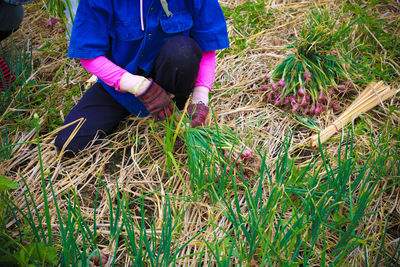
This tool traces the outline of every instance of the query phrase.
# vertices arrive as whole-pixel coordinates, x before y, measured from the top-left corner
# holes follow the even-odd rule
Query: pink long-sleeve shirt
[[[93,59],[81,59],[81,63],[83,67],[96,76],[108,85],[113,86],[116,90],[120,91],[119,85],[122,75],[127,71],[112,62],[104,56],[100,56]],[[210,91],[213,84],[215,72],[215,59],[216,55],[215,51],[205,51],[203,53],[199,68],[199,72],[194,86],[202,86],[207,87]]]

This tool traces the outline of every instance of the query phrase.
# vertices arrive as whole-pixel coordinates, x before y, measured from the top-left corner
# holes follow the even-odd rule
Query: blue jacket
[[[68,53],[69,57],[84,59],[92,59],[100,56],[104,56],[131,73],[135,74],[140,67],[148,76],[152,68],[154,61],[162,45],[172,36],[181,35],[189,36],[195,40],[204,52],[226,48],[229,44],[225,19],[220,6],[217,0],[167,0],[169,9],[173,15],[167,16],[159,0],[144,0],[142,12],[143,16],[143,24],[141,20],[140,0],[80,0],[72,31]],[[134,95],[127,93],[120,93],[113,88],[100,81],[105,88],[113,97],[133,114],[137,116],[147,116],[148,113],[144,106]]]

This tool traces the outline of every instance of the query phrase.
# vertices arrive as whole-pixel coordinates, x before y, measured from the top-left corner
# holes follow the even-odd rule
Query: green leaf
[[[342,216],[338,213],[336,213],[338,212],[334,213],[333,218],[336,225],[341,225],[351,222],[351,219],[346,216]]]
[[[0,191],[8,190],[13,189],[17,189],[19,187],[19,183],[6,178],[5,176],[0,175]]]
[[[14,254],[14,256],[17,260],[21,267],[22,266],[27,266],[29,262],[29,258],[24,249],[22,249],[20,250]]]
[[[26,248],[33,259],[37,260],[41,260],[43,262],[49,263],[55,265],[58,263],[57,252],[56,248],[52,246],[47,246],[42,242],[38,242],[40,243],[34,243],[26,245]]]
[[[295,118],[292,116],[293,119],[299,124],[312,130],[317,132],[321,130],[320,129],[316,123],[309,117],[304,118],[301,116],[297,114],[295,114]]]
[[[18,263],[18,261],[13,257],[9,255],[0,255],[0,262],[1,264],[5,264],[9,265],[8,264],[12,266]]]

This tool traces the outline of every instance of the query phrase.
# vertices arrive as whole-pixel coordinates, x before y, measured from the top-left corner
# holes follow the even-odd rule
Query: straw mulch
[[[184,207],[183,229],[179,239],[182,244],[200,231],[211,217],[222,228],[229,229],[230,223],[221,213],[218,207],[213,206],[208,199],[196,202],[185,202],[182,196],[191,196],[188,168],[182,167],[183,181],[176,175],[168,177],[166,170],[166,157],[157,144],[157,138],[163,138],[164,131],[153,133],[148,120],[129,117],[123,122],[115,133],[110,136],[100,145],[88,149],[73,159],[61,159],[53,144],[57,131],[41,131],[41,146],[44,168],[49,170],[59,205],[63,208],[67,203],[60,197],[71,189],[75,190],[88,223],[92,223],[94,200],[99,177],[104,181],[111,193],[111,197],[115,199],[117,192],[116,179],[120,188],[126,192],[132,200],[148,193],[146,200],[146,208],[152,211],[156,219],[157,227],[161,227],[165,197],[162,196],[167,192],[174,196],[174,207],[179,208]],[[299,157],[299,162],[307,162],[315,152],[308,146],[309,138],[316,132],[297,125],[289,114],[267,103],[259,89],[264,83],[264,74],[272,67],[277,65],[289,52],[283,49],[290,39],[297,36],[310,3],[317,3],[334,9],[336,5],[335,1],[327,0],[316,1],[270,0],[268,7],[280,10],[279,15],[271,27],[249,38],[247,42],[255,42],[256,46],[250,46],[239,55],[232,53],[217,59],[216,83],[221,87],[214,89],[211,104],[219,124],[227,125],[239,133],[249,147],[267,152],[267,159],[271,164],[275,161],[283,140],[290,130],[295,129],[291,149]],[[34,58],[38,68],[35,78],[55,87],[54,96],[61,103],[73,85],[79,85],[83,94],[85,87],[85,82],[90,76],[75,60],[67,59],[67,40],[58,25],[53,28],[46,27],[47,16],[44,12],[28,6],[24,23],[21,28],[14,36],[17,41],[29,40],[33,47]],[[11,160],[0,163],[0,173],[18,181],[24,176],[37,203],[43,203],[37,145],[30,143],[25,143],[14,148]],[[371,201],[367,211],[371,213],[364,218],[365,235],[380,239],[386,214],[391,213],[394,217],[392,222],[394,229],[400,222],[399,188],[395,186],[386,193]],[[389,117],[387,113],[387,106],[399,106],[398,96],[385,103],[384,111],[371,110],[364,118],[370,127],[372,134],[377,136],[382,126],[389,120],[394,125],[399,126],[400,114],[397,110]],[[108,246],[109,234],[109,204],[104,189],[101,189],[96,219],[102,245]],[[199,238],[192,241],[179,255],[199,253],[204,247],[204,242]],[[34,141],[36,132],[19,132],[13,133],[13,143]],[[314,119],[321,128],[328,126],[338,114],[334,114],[330,111],[325,111],[322,116]],[[368,153],[369,135],[356,135],[354,141],[362,153]],[[210,227],[201,236],[207,240],[214,241],[214,235],[222,237],[225,233],[220,230],[215,231]],[[27,118],[32,118],[35,112],[39,114],[45,130],[47,110],[30,110],[25,113]],[[177,161],[187,163],[186,148],[182,147],[173,153]],[[327,149],[332,155],[336,155],[339,140],[336,135],[336,140],[327,143]],[[129,265],[128,255],[123,246],[119,248],[119,262]],[[359,264],[367,264],[361,260],[364,251],[354,250],[349,257],[357,260]],[[395,245],[400,235],[388,233],[386,243]],[[247,2],[246,1],[219,1],[222,5],[232,7]],[[52,51],[40,50],[45,41],[53,42],[58,41],[50,47]],[[23,203],[22,190],[15,190],[14,195],[17,202]],[[183,258],[178,265],[187,266],[194,263],[192,258]],[[54,207],[51,203],[53,224],[58,224]],[[228,20],[228,30],[230,35],[235,34],[235,29]],[[381,189],[388,185],[389,181],[382,181]],[[400,88],[396,80],[391,86],[395,88]],[[61,108],[60,118],[67,115]],[[71,100],[76,103],[79,99],[79,95]],[[205,262],[209,261],[210,255],[205,255]],[[395,16],[400,14],[391,13],[385,16]],[[149,194],[156,190],[158,194]],[[348,105],[352,100],[345,100]],[[133,209],[140,209],[139,205]]]

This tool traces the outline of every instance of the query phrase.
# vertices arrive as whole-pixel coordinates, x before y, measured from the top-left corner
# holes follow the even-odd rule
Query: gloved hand
[[[171,99],[166,91],[154,81],[151,81],[149,87],[141,94],[136,96],[146,107],[149,112],[153,117],[157,121],[163,120],[171,116],[173,111],[174,105]]]
[[[192,103],[188,105],[187,111],[188,115],[191,119],[191,127],[203,126],[205,123],[205,121],[209,111],[209,107],[206,105],[202,103],[194,104]]]

